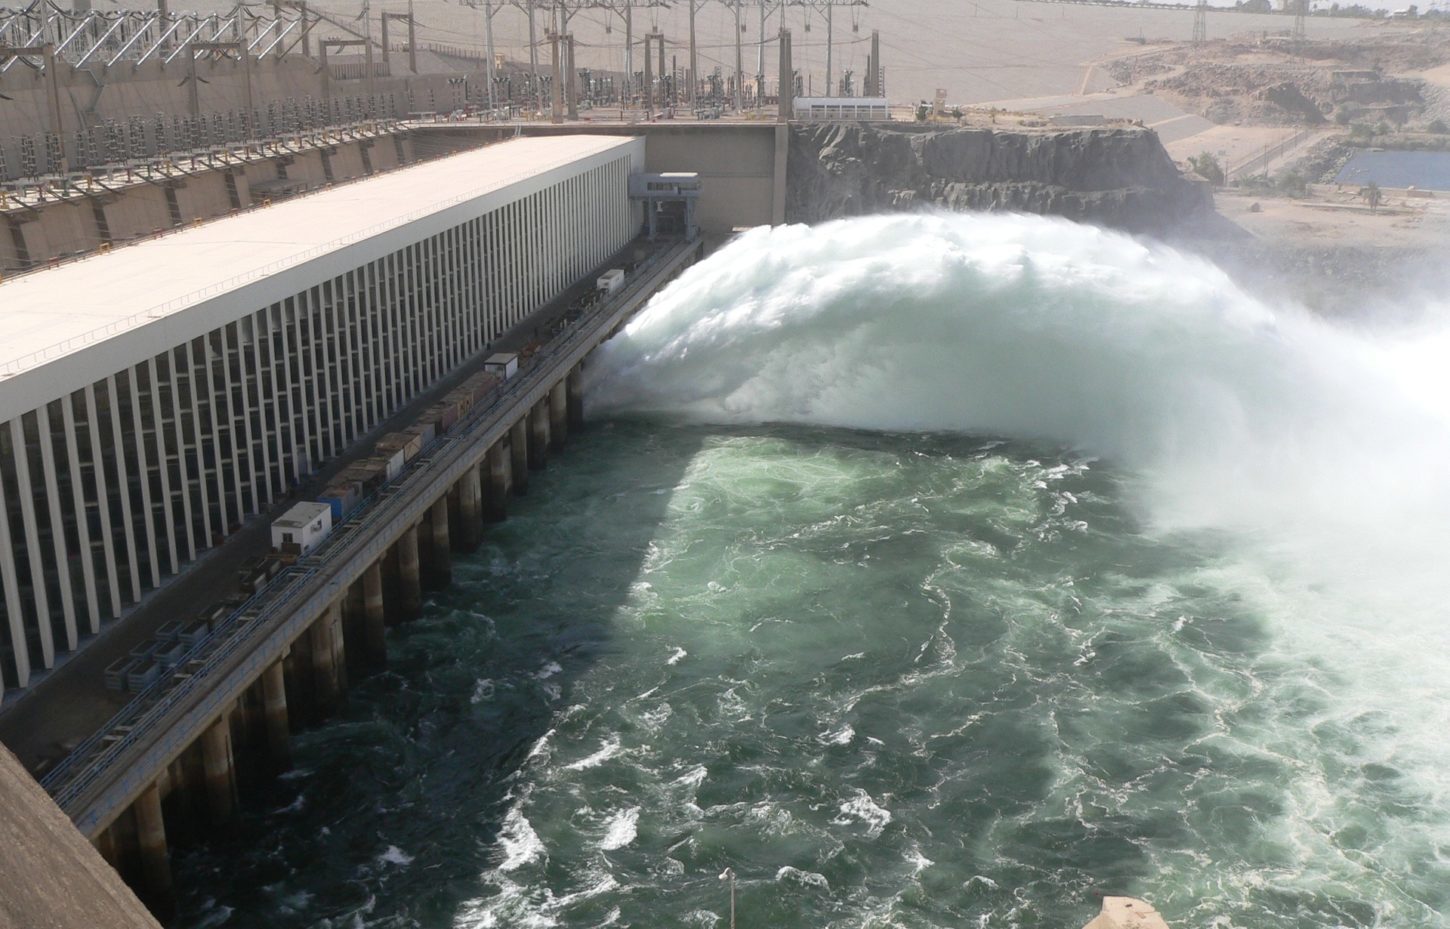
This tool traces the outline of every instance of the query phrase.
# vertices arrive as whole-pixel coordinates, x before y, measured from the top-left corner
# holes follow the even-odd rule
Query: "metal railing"
[[[663,275],[680,266],[697,245],[690,243],[655,252],[637,266],[632,282],[574,322],[537,352],[525,370],[495,389],[492,401],[475,405],[449,432],[431,443],[394,479],[364,499],[315,552],[281,573],[217,624],[216,628],[178,660],[178,669],[203,662],[183,675],[173,673],[147,687],[40,781],[83,831],[98,825],[105,814],[131,798],[195,738],[194,728],[183,725],[188,718],[213,718],[235,696],[237,688],[218,686],[218,678],[248,686],[274,658],[279,635],[289,641],[320,611],[308,608],[340,597],[343,575],[359,573],[385,553],[398,522],[410,518],[419,501],[457,478],[451,472],[476,465],[462,461],[500,438],[488,435],[541,400],[558,370],[593,347],[590,343],[628,315],[632,302],[647,296]],[[107,791],[115,802],[105,804]]]
[[[1271,146],[1267,146],[1259,153],[1236,165],[1226,168],[1225,179],[1230,182],[1252,172],[1266,168],[1270,163],[1295,149],[1316,134],[1318,130],[1305,128],[1297,131],[1287,138]]]

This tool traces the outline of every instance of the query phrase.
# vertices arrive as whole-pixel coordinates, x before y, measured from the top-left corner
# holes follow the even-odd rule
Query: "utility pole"
[[[416,52],[416,22],[414,14],[414,0],[408,0],[407,23],[409,67],[410,73],[418,74]]]
[[[765,44],[767,9],[767,0],[759,0],[760,22],[757,63],[756,109],[759,113],[763,106],[765,74]]]
[[[374,72],[374,60],[372,34],[372,23],[370,11],[370,0],[363,0],[363,14],[365,21],[365,87],[368,98],[366,112],[370,118],[373,114]],[[244,58],[248,55],[244,45],[241,51]]]
[[[622,106],[632,101],[633,79],[634,75],[633,64],[633,39],[632,16],[633,0],[625,0],[624,6],[625,34],[625,79],[621,95],[621,102]]]
[[[567,114],[570,121],[578,121],[578,73],[575,61],[575,39],[571,31],[565,35],[566,45],[565,65],[566,71],[565,91],[567,103]]]
[[[1293,26],[1292,38],[1295,43],[1303,43],[1307,36],[1307,28],[1306,17],[1308,4],[1307,0],[1294,0],[1295,16]]]
[[[535,15],[534,0],[527,0],[527,11],[529,30],[530,64],[530,71],[535,93],[536,111],[543,112],[543,96],[539,78],[537,33]]]
[[[868,76],[869,85],[868,96],[875,97],[884,97],[881,78],[880,49],[880,39],[879,30],[872,30],[870,65]]]
[[[688,0],[689,16],[689,102],[692,108],[697,107],[697,95],[698,83],[696,30],[696,20],[697,0]]]
[[[780,87],[778,97],[778,107],[777,122],[788,123],[793,117],[794,89],[794,71],[792,57],[792,36],[789,29],[781,28],[779,35],[779,75]]]
[[[496,112],[497,108],[496,95],[496,65],[492,19],[494,14],[493,5],[493,0],[484,0],[485,8],[485,37],[486,43],[488,96],[491,113]]]
[[[836,96],[833,80],[833,14],[834,4],[828,1],[826,9],[827,27],[826,62],[826,97],[832,97]]]
[[[742,85],[743,81],[743,54],[741,44],[742,27],[741,12],[741,0],[735,0],[735,78],[734,101],[735,110],[738,115],[743,109]]]
[[[1192,44],[1201,45],[1207,42],[1207,24],[1206,20],[1207,6],[1206,0],[1198,0],[1195,10],[1195,15],[1193,25]]]
[[[551,46],[552,53],[551,60],[551,77],[550,102],[551,122],[556,123],[562,122],[562,105],[561,94],[563,90],[561,75],[561,36],[556,32],[551,31],[548,36]]]

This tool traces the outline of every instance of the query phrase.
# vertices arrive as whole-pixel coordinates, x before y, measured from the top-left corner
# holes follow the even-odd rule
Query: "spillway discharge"
[[[1282,845],[1283,871],[1204,879],[1314,885],[1353,897],[1374,872],[1373,913],[1352,913],[1354,925],[1430,918],[1428,883],[1444,879],[1450,783],[1450,653],[1446,640],[1450,538],[1450,375],[1443,363],[1450,340],[1444,307],[1426,306],[1392,330],[1329,323],[1294,305],[1265,305],[1205,260],[1099,229],[1035,217],[911,215],[751,230],[675,282],[605,348],[590,391],[595,410],[669,415],[718,424],[808,424],[890,432],[942,431],[1057,443],[1116,467],[1145,533],[1164,542],[1204,537],[1225,540],[1233,557],[1202,566],[1196,579],[1251,602],[1267,629],[1267,645],[1247,692],[1210,694],[1226,708],[1246,700],[1264,711],[1214,735],[1279,762],[1290,775],[1281,803],[1251,812],[1260,841]],[[1225,817],[1244,813],[1225,795]]]

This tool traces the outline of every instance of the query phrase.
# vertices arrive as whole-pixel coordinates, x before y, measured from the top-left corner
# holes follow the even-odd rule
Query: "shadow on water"
[[[243,819],[230,835],[178,854],[177,881],[183,895],[180,925],[238,927],[451,926],[460,903],[480,893],[479,876],[506,856],[498,841],[517,771],[566,705],[574,682],[610,645],[610,618],[626,597],[701,436],[600,422],[573,436],[543,472],[531,472],[528,495],[511,499],[508,520],[487,528],[479,551],[454,557],[452,586],[428,595],[420,619],[389,630],[389,668],[352,684],[346,707],[333,721],[294,737],[294,771],[246,799]],[[636,443],[627,476],[594,459],[599,443]],[[569,598],[540,595],[544,588],[589,590],[574,609],[559,608]],[[541,559],[536,548],[566,555]]]

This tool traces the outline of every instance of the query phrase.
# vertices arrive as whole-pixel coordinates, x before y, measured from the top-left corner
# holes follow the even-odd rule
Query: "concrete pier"
[[[418,539],[418,526],[411,526],[401,534],[396,544],[398,566],[399,610],[401,619],[408,620],[416,618],[422,610],[422,592],[419,568]]]
[[[340,649],[338,640],[341,623],[341,613],[340,604],[334,602],[311,626],[308,633],[317,713],[322,716],[330,715],[339,703],[344,685],[338,660]]]
[[[278,661],[268,666],[262,675],[265,733],[268,754],[274,771],[285,771],[291,767],[290,740],[290,726],[282,661]]]
[[[375,562],[364,571],[363,581],[364,637],[364,650],[368,663],[375,668],[382,668],[387,664],[386,617],[381,563]]]
[[[582,430],[584,426],[584,396],[581,364],[573,367],[566,378],[567,406],[567,424],[570,431],[576,433]]]
[[[459,520],[454,538],[461,551],[470,552],[476,550],[481,542],[483,517],[482,512],[482,481],[479,467],[472,467],[467,471],[458,485],[459,507]]]
[[[514,492],[519,495],[526,495],[528,487],[528,476],[530,461],[529,415],[526,415],[510,427],[510,440],[512,483]]]
[[[551,388],[548,396],[551,447],[557,449],[562,447],[567,440],[569,427],[568,410],[568,389],[567,378],[561,380]]]
[[[175,898],[159,789],[156,783],[151,783],[136,800],[133,806],[142,882],[141,894],[150,910],[161,919],[167,919],[175,910]]]
[[[548,400],[541,400],[531,410],[528,416],[528,466],[534,470],[543,470],[547,465],[547,459],[550,446],[550,421]]]
[[[500,443],[496,443],[486,452],[486,463],[488,479],[485,509],[485,517],[492,522],[502,521],[507,516],[507,498],[512,480],[512,465],[510,452]]]
[[[205,786],[210,817],[214,823],[220,824],[229,821],[235,812],[236,802],[236,786],[232,755],[230,724],[224,715],[211,725],[202,735],[202,746]]]
[[[448,499],[446,495],[433,502],[430,513],[430,546],[428,570],[430,585],[436,589],[446,588],[451,582],[451,548],[449,532],[449,514]]]

